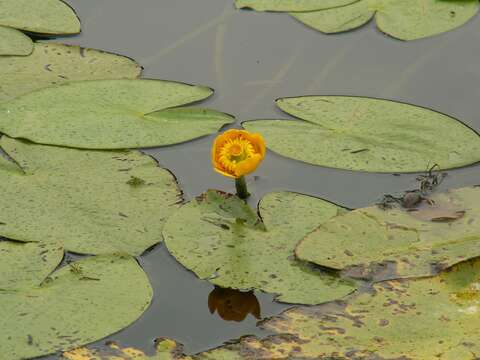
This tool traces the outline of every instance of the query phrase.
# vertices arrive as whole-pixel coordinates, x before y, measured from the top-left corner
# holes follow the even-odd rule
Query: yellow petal
[[[212,163],[214,170],[223,175],[228,177],[237,178],[241,176],[246,175],[254,171],[265,157],[266,151],[265,142],[262,136],[256,133],[252,134],[245,130],[231,129],[219,135],[215,140],[212,147],[211,155]],[[228,166],[225,164],[226,160],[225,156],[226,146],[229,146],[228,152],[231,152],[231,146],[233,141],[246,144],[248,143],[250,147],[249,154],[250,157],[237,163],[233,159],[228,161]],[[236,156],[233,152],[231,155]]]
[[[216,167],[214,167],[214,170],[222,175],[233,178],[236,178],[235,174],[227,172],[226,171],[226,170]]]
[[[266,148],[264,139],[260,134],[256,133],[248,133],[247,137],[246,137],[251,143],[254,147],[256,151],[257,152],[261,155],[262,159],[262,161],[265,156],[266,152]]]
[[[261,155],[259,154],[255,154],[254,156],[239,163],[238,164],[235,170],[236,177],[240,177],[251,173],[255,171],[262,159]]]

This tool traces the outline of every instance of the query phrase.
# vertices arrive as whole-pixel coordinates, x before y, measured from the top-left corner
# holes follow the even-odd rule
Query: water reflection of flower
[[[216,286],[209,295],[208,302],[209,309],[212,314],[216,311],[223,320],[241,322],[250,314],[257,319],[261,319],[261,312],[260,305],[253,291],[243,292],[237,290],[221,288]]]

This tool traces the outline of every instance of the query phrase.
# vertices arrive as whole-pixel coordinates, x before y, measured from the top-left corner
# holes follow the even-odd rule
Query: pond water
[[[384,98],[423,106],[456,117],[475,130],[480,132],[480,68],[477,63],[480,56],[480,16],[457,30],[431,38],[406,43],[392,39],[380,33],[373,24],[352,32],[327,36],[306,27],[287,15],[234,10],[233,0],[67,0],[82,20],[83,33],[79,36],[60,39],[62,42],[110,51],[131,57],[145,67],[143,77],[178,81],[211,86],[217,93],[203,105],[235,115],[238,122],[258,118],[283,118],[288,117],[275,108],[274,99],[281,97],[313,94],[326,95],[357,95]],[[153,306],[135,324],[107,338],[152,353],[155,337],[170,337],[184,344],[187,353],[193,353],[217,346],[228,340],[247,334],[264,335],[256,326],[257,319],[250,315],[242,322],[225,321],[208,310],[207,299],[214,286],[197,278],[174,260],[162,245],[158,245],[141,257],[140,262],[148,274],[155,291]],[[277,190],[288,190],[316,196],[349,208],[366,206],[379,200],[383,194],[401,192],[417,187],[415,175],[371,174],[324,168],[290,160],[269,152],[265,162],[250,181],[249,189],[254,195],[250,201],[253,206],[265,193]],[[214,173],[210,164],[210,149],[214,135],[179,145],[145,150],[175,174],[187,200],[210,188],[233,191],[233,182]],[[449,171],[440,188],[450,188],[480,184],[480,164]],[[279,313],[289,305],[274,303],[271,296],[257,292],[263,318]]]

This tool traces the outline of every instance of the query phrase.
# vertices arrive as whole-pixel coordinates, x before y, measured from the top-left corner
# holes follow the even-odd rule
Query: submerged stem
[[[240,177],[235,179],[235,181],[237,196],[242,199],[245,199],[249,197],[251,195],[250,194],[247,189],[247,186],[246,181],[244,176],[242,176]]]

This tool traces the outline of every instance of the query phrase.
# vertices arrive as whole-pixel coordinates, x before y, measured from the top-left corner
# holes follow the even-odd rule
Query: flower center
[[[230,148],[230,152],[233,157],[237,157],[241,155],[243,151],[242,146],[240,144],[234,143]]]
[[[237,138],[232,140],[227,141],[220,150],[219,159],[224,168],[230,171],[234,172],[236,167],[238,163],[247,159],[253,156],[255,152],[253,145],[247,140],[243,138]]]

